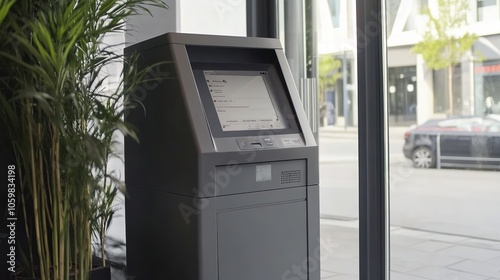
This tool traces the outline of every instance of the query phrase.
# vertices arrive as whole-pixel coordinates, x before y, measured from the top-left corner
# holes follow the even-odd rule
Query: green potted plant
[[[115,131],[134,137],[133,129],[123,121],[123,113],[129,104],[132,91],[149,69],[139,71],[135,68],[137,56],[125,59],[122,52],[114,46],[105,44],[102,39],[105,35],[125,31],[125,18],[140,11],[148,11],[146,5],[165,7],[160,0],[46,0],[42,1],[28,0],[7,1],[0,0],[0,62],[0,117],[15,155],[19,188],[17,193],[18,203],[21,207],[19,214],[25,221],[25,225],[17,228],[25,231],[26,242],[25,249],[17,255],[22,263],[22,270],[18,277],[47,280],[88,279],[92,268],[92,236],[96,235],[103,244],[105,229],[113,213],[111,202],[122,183],[108,169],[108,161],[114,155]],[[106,67],[117,62],[129,63],[125,68],[129,73],[122,73],[116,90],[106,87]]]

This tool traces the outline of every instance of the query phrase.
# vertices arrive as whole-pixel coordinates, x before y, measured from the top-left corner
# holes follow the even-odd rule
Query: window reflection
[[[483,62],[477,62],[474,69],[476,85],[475,86],[475,96],[476,112],[486,114],[500,114],[500,60],[487,60]]]
[[[433,70],[433,81],[434,103],[434,113],[437,114],[447,115],[451,115],[449,108],[450,108],[449,104],[450,100],[448,94],[448,76],[447,69],[443,69],[439,70]],[[462,98],[461,67],[460,65],[454,67],[454,71],[452,84],[453,96],[453,101],[454,115],[460,115],[464,113],[462,109]]]
[[[419,22],[419,18],[424,10],[428,8],[428,0],[415,0],[410,2],[412,2],[411,8],[409,8],[409,13],[404,29],[404,31],[408,31],[417,30]]]
[[[407,66],[405,67],[390,67],[388,73],[388,83],[389,87],[388,91],[389,105],[389,111],[390,117],[389,121],[391,125],[410,125],[416,122],[417,108],[417,97],[418,93],[416,73],[416,66]]]
[[[340,5],[341,1],[339,0],[328,0],[329,7],[330,9],[332,24],[333,27],[336,28],[340,27]]]
[[[431,70],[421,56],[414,53],[411,48],[420,41],[419,34],[425,27],[424,8],[435,9],[441,0],[386,0],[387,58],[387,91],[390,127],[389,132],[391,195],[392,279],[489,279],[486,269],[498,269],[500,254],[500,225],[495,213],[500,212],[500,188],[498,188],[500,155],[500,0],[467,1],[467,25],[459,32],[474,32],[478,37],[472,48],[465,53],[453,69],[452,96],[450,101],[448,90],[448,70]],[[346,198],[354,196],[351,186],[357,184],[354,157],[356,147],[357,125],[355,121],[357,102],[356,48],[354,40],[356,20],[347,0],[318,0],[318,6],[327,7],[327,14],[319,10],[318,15],[324,16],[318,30],[319,54],[330,54],[341,60],[346,57],[346,83],[341,76],[335,85],[322,94],[323,100],[333,102],[335,118],[327,119],[320,131],[320,148],[322,175],[322,213],[336,218],[337,233],[348,223],[351,227],[354,222],[340,222],[339,219],[353,219],[353,207]],[[340,267],[336,270],[327,264],[328,277],[346,275]],[[435,168],[416,168],[414,155],[419,155],[423,167]],[[409,141],[413,141],[412,147],[403,148]],[[346,244],[341,235],[337,244]],[[415,144],[422,139],[428,146]]]
[[[391,224],[391,279],[487,279],[500,277],[488,273],[489,269],[496,272],[500,263],[493,260],[500,254],[500,225],[493,212],[500,211],[500,188],[496,188],[500,169],[500,48],[500,25],[498,0],[484,0],[463,2],[471,10],[465,15],[468,20],[459,30],[445,31],[449,34],[462,34],[472,31],[477,37],[472,47],[462,54],[453,69],[432,70],[422,56],[412,52],[412,47],[419,42],[427,23],[419,14],[418,4],[435,12],[439,4],[454,3],[461,0],[430,0],[426,1],[408,0],[386,0],[388,35],[388,87],[390,168]],[[416,113],[413,120],[408,120],[410,93],[406,87],[413,82],[406,77],[415,72],[416,81],[414,87],[416,95]],[[451,73],[453,78],[450,85],[448,78]],[[451,84],[452,89],[451,98],[448,90]]]

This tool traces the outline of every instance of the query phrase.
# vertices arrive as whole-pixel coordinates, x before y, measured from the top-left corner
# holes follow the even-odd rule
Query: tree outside
[[[337,80],[342,76],[341,68],[342,62],[331,54],[320,56],[319,61],[318,73],[319,81],[319,94],[318,98],[320,106],[320,119],[322,123],[327,113],[326,96],[328,88],[335,88]]]
[[[467,15],[469,9],[468,0],[437,0],[437,9],[430,9],[428,8],[423,11],[423,15],[427,17],[428,21],[420,42],[414,46],[413,51],[418,54],[421,54],[426,63],[427,67],[434,70],[447,69],[448,74],[447,78],[448,86],[449,116],[457,112],[453,105],[453,69],[460,64],[461,60],[465,53],[469,51],[474,43],[478,39],[476,35],[466,31],[468,26]]]

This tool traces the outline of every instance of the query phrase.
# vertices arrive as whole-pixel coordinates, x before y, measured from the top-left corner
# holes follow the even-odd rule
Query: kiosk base
[[[203,199],[141,189],[128,188],[131,199],[127,201],[127,239],[143,241],[127,244],[128,272],[138,280],[143,279],[224,280],[287,279],[287,275],[293,273],[300,277],[301,272],[306,278],[301,279],[319,279],[319,270],[317,278],[307,277],[308,271],[303,266],[312,254],[308,250],[308,236],[319,236],[319,234],[308,233],[308,229],[319,228],[319,224],[311,227],[307,225],[315,220],[306,220],[309,206],[308,193],[318,193],[318,186],[313,186],[242,194]],[[312,240],[316,245],[319,249],[319,240]]]

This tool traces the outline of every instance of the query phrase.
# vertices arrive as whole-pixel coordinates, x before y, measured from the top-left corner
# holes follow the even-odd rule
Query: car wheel
[[[430,168],[434,167],[435,161],[435,156],[433,152],[428,148],[424,147],[418,147],[413,151],[412,156],[412,160],[415,167],[420,168]]]

